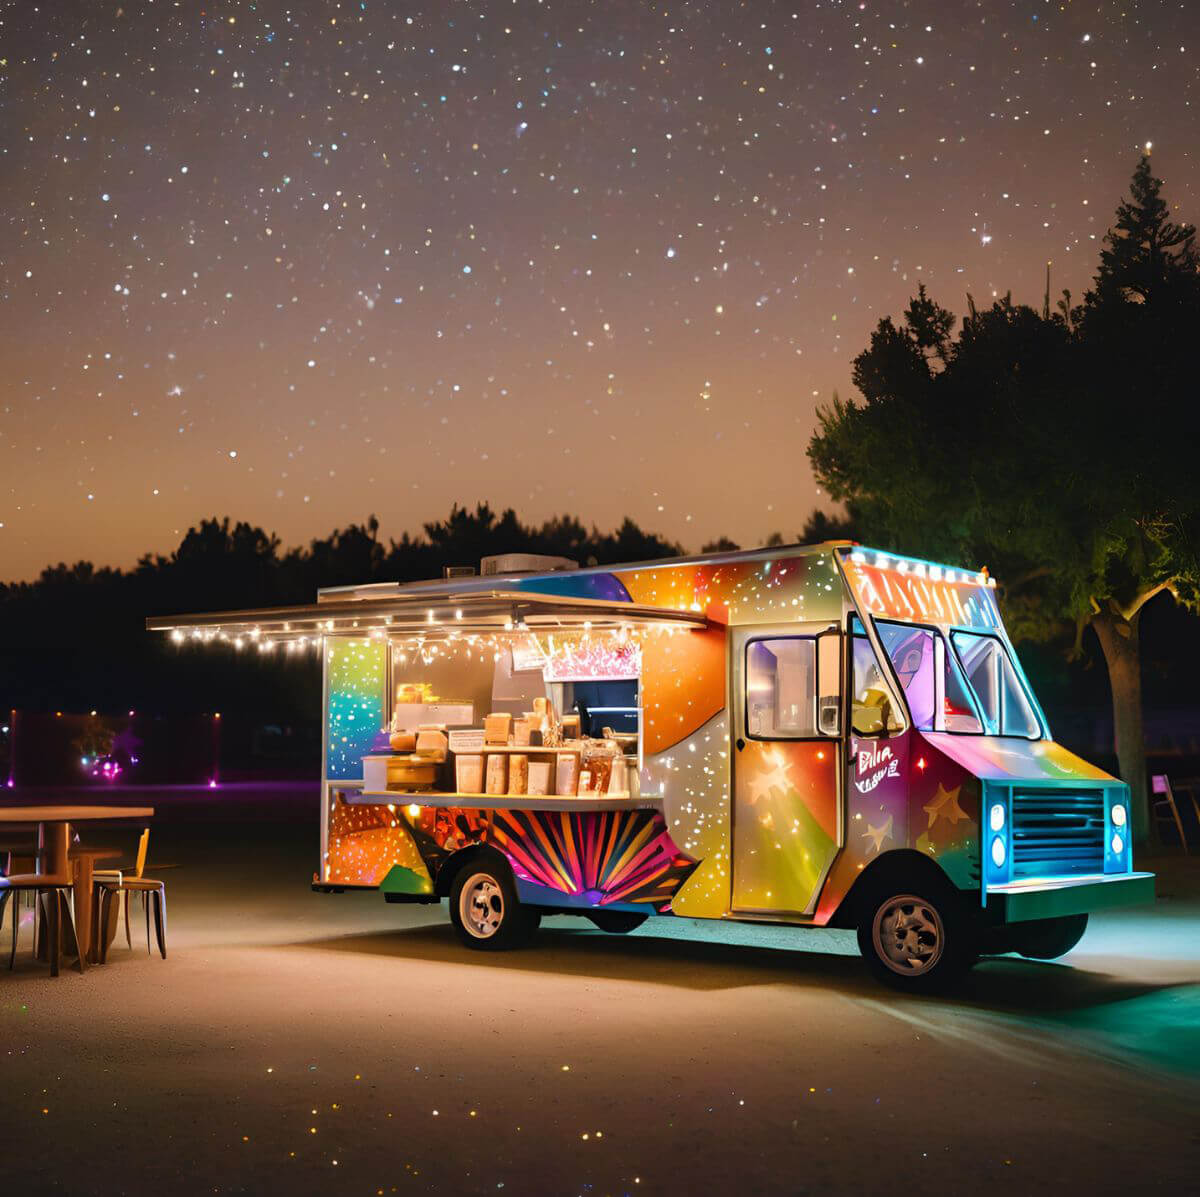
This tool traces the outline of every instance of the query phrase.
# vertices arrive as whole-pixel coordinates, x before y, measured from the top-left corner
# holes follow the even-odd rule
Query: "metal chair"
[[[127,946],[132,947],[129,916],[129,902],[131,893],[141,893],[146,914],[147,951],[150,952],[150,917],[153,910],[157,943],[162,959],[166,958],[166,915],[165,884],[160,880],[143,876],[148,853],[149,831],[147,827],[140,836],[134,869],[132,873],[120,870],[98,870],[92,875],[98,900],[94,904],[96,923],[96,932],[100,963],[106,962],[110,936],[108,929],[113,916],[112,902],[118,895],[122,895]]]
[[[0,877],[0,923],[3,919],[4,909],[9,900],[13,901],[12,943],[9,968],[14,969],[20,927],[19,902],[21,893],[31,893],[35,895],[36,908],[42,912],[41,922],[44,933],[49,935],[48,947],[51,976],[58,976],[64,947],[64,924],[68,937],[68,947],[76,957],[78,970],[82,974],[86,967],[83,951],[80,947],[72,915],[71,895],[74,886],[70,879],[46,874],[30,873]],[[37,924],[35,920],[35,954],[38,940]]]
[[[1186,837],[1173,791],[1167,775],[1153,775],[1151,779],[1152,787],[1152,814],[1156,824],[1174,823],[1184,853],[1188,855],[1188,847]],[[1195,798],[1193,794],[1193,803],[1195,806]]]

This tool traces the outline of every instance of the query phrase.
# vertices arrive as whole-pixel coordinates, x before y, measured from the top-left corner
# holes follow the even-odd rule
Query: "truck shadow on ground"
[[[766,985],[831,990],[853,997],[888,1000],[895,992],[873,979],[859,955],[811,950],[645,935],[612,936],[586,927],[543,927],[530,946],[512,951],[476,952],[462,946],[449,926],[422,927],[330,937],[294,943],[290,947],[432,962],[481,969],[543,973],[551,976],[620,980],[706,991]],[[1128,1001],[1164,991],[1187,987],[1187,983],[1136,982],[1060,963],[1033,962],[1014,956],[983,959],[952,991],[920,1000],[984,1009],[1006,1014],[1060,1015]]]

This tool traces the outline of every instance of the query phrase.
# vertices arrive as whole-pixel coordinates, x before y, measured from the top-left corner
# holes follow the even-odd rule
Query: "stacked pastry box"
[[[449,748],[453,759],[455,792],[465,795],[528,796],[624,796],[637,792],[638,774],[635,763],[626,759],[615,740],[580,739],[579,715],[565,715],[560,722],[546,698],[536,698],[534,710],[518,716],[503,712],[486,715],[483,729],[456,729],[449,732]]]

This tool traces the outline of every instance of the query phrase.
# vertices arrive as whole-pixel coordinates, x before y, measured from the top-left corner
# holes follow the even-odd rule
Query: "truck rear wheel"
[[[886,984],[908,992],[930,992],[942,989],[961,978],[977,958],[976,940],[960,900],[951,891],[941,892],[941,887],[921,886],[922,890],[880,887],[864,905],[858,928],[858,942],[862,953],[875,976]]]
[[[517,896],[515,886],[507,870],[488,860],[467,862],[454,877],[449,897],[450,919],[460,939],[466,946],[479,950],[503,950],[521,946],[529,940],[540,924],[540,912],[523,906]]]
[[[1053,960],[1063,956],[1078,944],[1086,930],[1089,916],[1084,914],[1016,923],[1007,926],[1007,940],[1012,950],[1030,959]]]

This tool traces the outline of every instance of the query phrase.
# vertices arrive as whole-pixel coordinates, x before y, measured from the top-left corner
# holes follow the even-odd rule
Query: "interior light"
[[[1124,848],[1124,842],[1122,836],[1115,832],[1111,841],[1111,848],[1114,855],[1122,855]]]
[[[1121,802],[1113,805],[1111,812],[1111,819],[1113,824],[1118,827],[1122,827],[1126,824],[1127,818],[1127,812],[1125,807]]]
[[[989,814],[990,820],[990,827],[993,832],[998,832],[1003,829],[1005,822],[1005,810],[1003,804],[996,803],[991,806]]]
[[[1006,850],[1004,842],[1000,836],[996,836],[993,840],[991,846],[991,858],[994,865],[999,868],[1004,865],[1006,857]]]

